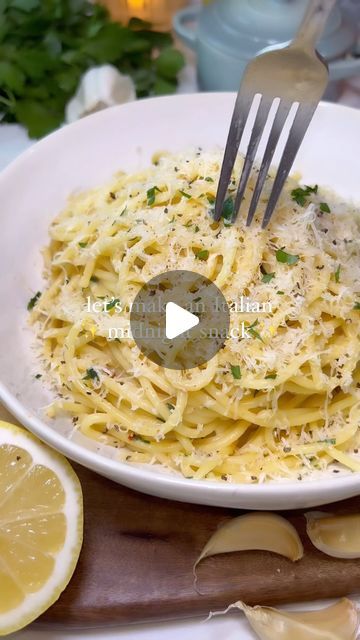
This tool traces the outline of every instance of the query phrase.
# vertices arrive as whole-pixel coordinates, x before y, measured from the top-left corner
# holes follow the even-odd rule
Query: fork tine
[[[317,104],[304,106],[300,105],[291,128],[277,172],[262,223],[262,228],[265,229],[270,220],[280,195],[285,182],[289,174],[298,151],[315,112]]]
[[[227,140],[216,197],[213,217],[215,221],[220,220],[225,199],[230,181],[233,168],[237,157],[240,144],[247,120],[250,107],[253,101],[254,95],[250,96],[242,93],[240,87],[240,91],[237,97]]]
[[[291,106],[288,102],[280,101],[271,129],[267,145],[264,154],[259,173],[249,209],[246,225],[249,227],[254,217],[256,210],[264,185],[268,172],[271,163],[281,134],[286,120],[289,114]]]
[[[229,222],[234,223],[239,213],[243,197],[254,162],[259,143],[262,136],[272,102],[272,100],[266,100],[262,95],[260,104],[257,113],[246,154],[242,172],[236,196],[233,215]]]

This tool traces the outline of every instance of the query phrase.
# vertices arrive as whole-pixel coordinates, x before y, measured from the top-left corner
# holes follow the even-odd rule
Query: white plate
[[[145,625],[135,625],[128,627],[115,627],[110,629],[80,630],[69,632],[48,628],[42,631],[38,625],[34,625],[26,630],[8,637],[12,640],[195,640],[219,640],[258,640],[258,636],[252,631],[244,616],[239,612],[232,612],[223,616],[217,616],[208,621],[203,618],[192,619],[184,621]],[[309,603],[288,605],[279,608],[290,611],[305,611],[325,608],[336,602],[328,600]],[[358,605],[360,599],[353,597],[352,600]]]
[[[28,629],[10,636],[10,640],[195,640],[216,640],[220,637],[224,640],[256,640],[257,636],[251,631],[247,622],[241,614],[235,615],[231,614],[224,617],[217,617],[205,623],[205,617],[191,620],[157,624],[137,625],[104,629],[64,631],[60,629],[54,630],[49,627],[41,631],[41,626],[33,625]]]
[[[41,277],[42,265],[40,249],[46,242],[48,225],[57,212],[65,205],[67,197],[71,192],[102,184],[118,169],[133,170],[149,164],[152,154],[158,150],[167,149],[174,152],[197,146],[209,149],[224,145],[235,98],[234,94],[195,94],[146,100],[103,111],[60,130],[32,147],[10,165],[0,176],[1,227],[0,248],[0,302],[2,306],[0,324],[0,399],[19,420],[45,441],[71,458],[118,482],[145,492],[173,499],[206,504],[262,509],[276,509],[313,506],[357,494],[360,487],[360,475],[334,476],[310,482],[257,485],[235,485],[189,480],[151,468],[130,466],[110,458],[116,450],[99,450],[98,445],[73,432],[70,421],[59,422],[45,421],[41,409],[50,402],[51,396],[35,378],[36,360],[30,346],[32,334],[26,327],[26,304],[33,293],[42,287]],[[301,171],[305,182],[329,186],[348,199],[360,200],[357,151],[354,141],[360,139],[360,111],[323,103],[317,112],[294,167]]]

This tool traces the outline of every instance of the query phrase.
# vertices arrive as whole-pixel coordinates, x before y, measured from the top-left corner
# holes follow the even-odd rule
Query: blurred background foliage
[[[127,26],[112,21],[105,6],[82,0],[0,0],[0,112],[4,122],[19,122],[28,129],[30,137],[41,137],[61,125],[64,120],[65,105],[75,92],[82,74],[91,67],[107,63],[112,64],[122,72],[130,75],[134,80],[138,97],[174,93],[177,85],[177,75],[184,63],[182,54],[173,47],[171,34],[152,30],[151,25],[138,19],[132,19]]]

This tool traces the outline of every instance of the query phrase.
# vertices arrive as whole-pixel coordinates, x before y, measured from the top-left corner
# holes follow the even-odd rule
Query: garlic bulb
[[[136,99],[136,95],[135,86],[131,77],[120,73],[113,65],[102,65],[88,70],[82,77],[75,95],[69,102],[66,107],[66,122],[70,123],[80,118],[108,107],[117,105],[132,101]]]

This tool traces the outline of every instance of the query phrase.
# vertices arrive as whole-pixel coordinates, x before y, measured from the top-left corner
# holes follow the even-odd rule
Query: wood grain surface
[[[85,527],[84,544],[78,567],[70,584],[59,600],[42,618],[43,622],[73,626],[113,624],[150,621],[208,614],[210,610],[222,609],[239,598],[250,604],[276,604],[288,602],[342,596],[360,591],[360,561],[339,560],[325,556],[312,546],[305,533],[305,520],[302,512],[289,512],[285,514],[296,527],[304,543],[305,557],[297,563],[267,552],[245,552],[226,554],[204,560],[198,567],[198,587],[201,595],[194,590],[192,567],[203,546],[219,525],[242,512],[173,502],[144,495],[120,486],[85,469],[75,466],[83,487],[85,507]],[[360,510],[360,497],[324,509],[341,513]]]
[[[246,552],[227,554],[206,559],[198,567],[198,587],[200,594],[194,589],[192,567],[203,546],[219,525],[242,512],[233,510],[193,505],[169,501],[141,494],[116,484],[75,464],[83,488],[85,515],[84,543],[77,569],[68,587],[57,602],[40,619],[40,623],[72,627],[87,627],[160,620],[208,614],[210,610],[222,609],[239,598],[250,604],[276,604],[343,596],[360,591],[360,560],[341,560],[325,556],[312,546],[306,535],[304,512],[296,511],[283,514],[295,525],[302,539],[305,550],[304,558],[297,563],[267,552]],[[360,497],[320,509],[343,514],[360,510]]]

